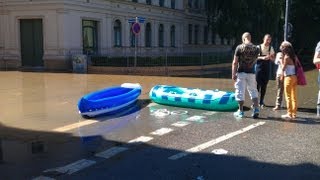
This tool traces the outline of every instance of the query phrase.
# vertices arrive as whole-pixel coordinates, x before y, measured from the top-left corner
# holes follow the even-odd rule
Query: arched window
[[[170,29],[170,43],[171,47],[175,47],[175,27],[173,24]]]
[[[208,26],[204,26],[204,30],[203,34],[204,32],[203,36],[204,40],[204,44],[208,44],[209,40],[208,42]]]
[[[158,43],[159,47],[163,47],[164,45],[164,28],[163,24],[160,24],[159,27],[159,35],[158,33],[159,37],[158,38],[159,42]]]
[[[194,44],[198,44],[198,43],[199,37],[198,39],[199,35],[199,25],[195,25],[194,36]]]
[[[175,9],[176,4],[175,0],[171,0],[171,8],[174,9]]]
[[[192,44],[192,24],[189,24],[188,27],[188,43],[191,44]]]
[[[147,47],[151,47],[151,36],[152,38],[151,31],[151,24],[149,23],[146,24],[145,35],[145,46]]]
[[[82,22],[83,44],[83,53],[86,54],[96,54],[98,50],[98,43],[97,30],[98,22],[96,21],[87,20],[83,20]]]
[[[159,5],[160,7],[164,7],[164,0],[159,0]]]
[[[188,0],[188,8],[192,8],[192,0]]]
[[[114,45],[115,47],[119,47],[122,46],[121,30],[121,24],[120,20],[116,20],[114,23]]]
[[[192,6],[196,9],[199,9],[199,0],[194,0],[194,6]]]

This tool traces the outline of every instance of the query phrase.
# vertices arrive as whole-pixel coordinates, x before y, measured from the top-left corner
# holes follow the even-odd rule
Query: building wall
[[[127,20],[136,17],[146,17],[146,22],[141,24],[141,32],[138,36],[137,50],[140,56],[155,55],[163,55],[168,52],[174,55],[180,55],[187,52],[214,51],[228,50],[230,47],[222,46],[214,46],[210,44],[206,45],[203,44],[203,29],[206,25],[205,0],[199,0],[198,10],[188,6],[188,0],[176,0],[176,9],[170,8],[171,4],[171,0],[165,0],[165,7],[159,7],[158,0],[152,0],[152,5],[146,5],[146,0],[140,0],[136,3],[129,0],[54,0],[39,1],[19,0],[12,1],[3,0],[0,3],[0,24],[7,24],[0,26],[0,68],[15,69],[21,67],[20,38],[19,19],[27,19],[40,18],[43,22],[44,53],[43,57],[44,63],[44,68],[48,70],[66,70],[71,68],[71,56],[74,54],[83,54],[82,24],[82,20],[93,20],[98,22],[98,53],[111,56],[127,56],[134,55],[135,48],[130,47],[130,25]],[[122,27],[122,47],[114,47],[113,27],[116,20],[120,20]],[[188,24],[197,25],[199,26],[198,44],[188,44]],[[145,47],[145,27],[146,23],[151,23],[152,35],[152,47],[148,48]],[[158,28],[160,24],[164,24],[164,47],[158,47]],[[173,24],[176,28],[175,43],[176,47],[170,47],[170,28]],[[207,38],[211,39],[211,33],[209,30]]]

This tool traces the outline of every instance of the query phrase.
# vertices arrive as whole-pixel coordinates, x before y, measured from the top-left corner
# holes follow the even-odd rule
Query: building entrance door
[[[21,19],[20,22],[20,32],[21,52],[21,56],[22,66],[25,67],[42,67],[44,63],[43,62],[43,32],[42,19]]]

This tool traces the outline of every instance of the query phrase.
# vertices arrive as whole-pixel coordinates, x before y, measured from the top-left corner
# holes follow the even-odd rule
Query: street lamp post
[[[284,31],[284,40],[287,41],[288,37],[288,21],[289,7],[289,0],[286,0],[285,16],[285,20]]]

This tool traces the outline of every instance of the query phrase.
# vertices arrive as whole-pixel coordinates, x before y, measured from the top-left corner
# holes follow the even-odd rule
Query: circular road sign
[[[141,29],[141,28],[139,23],[134,23],[132,26],[132,30],[135,35],[136,33],[136,35],[140,33]]]

